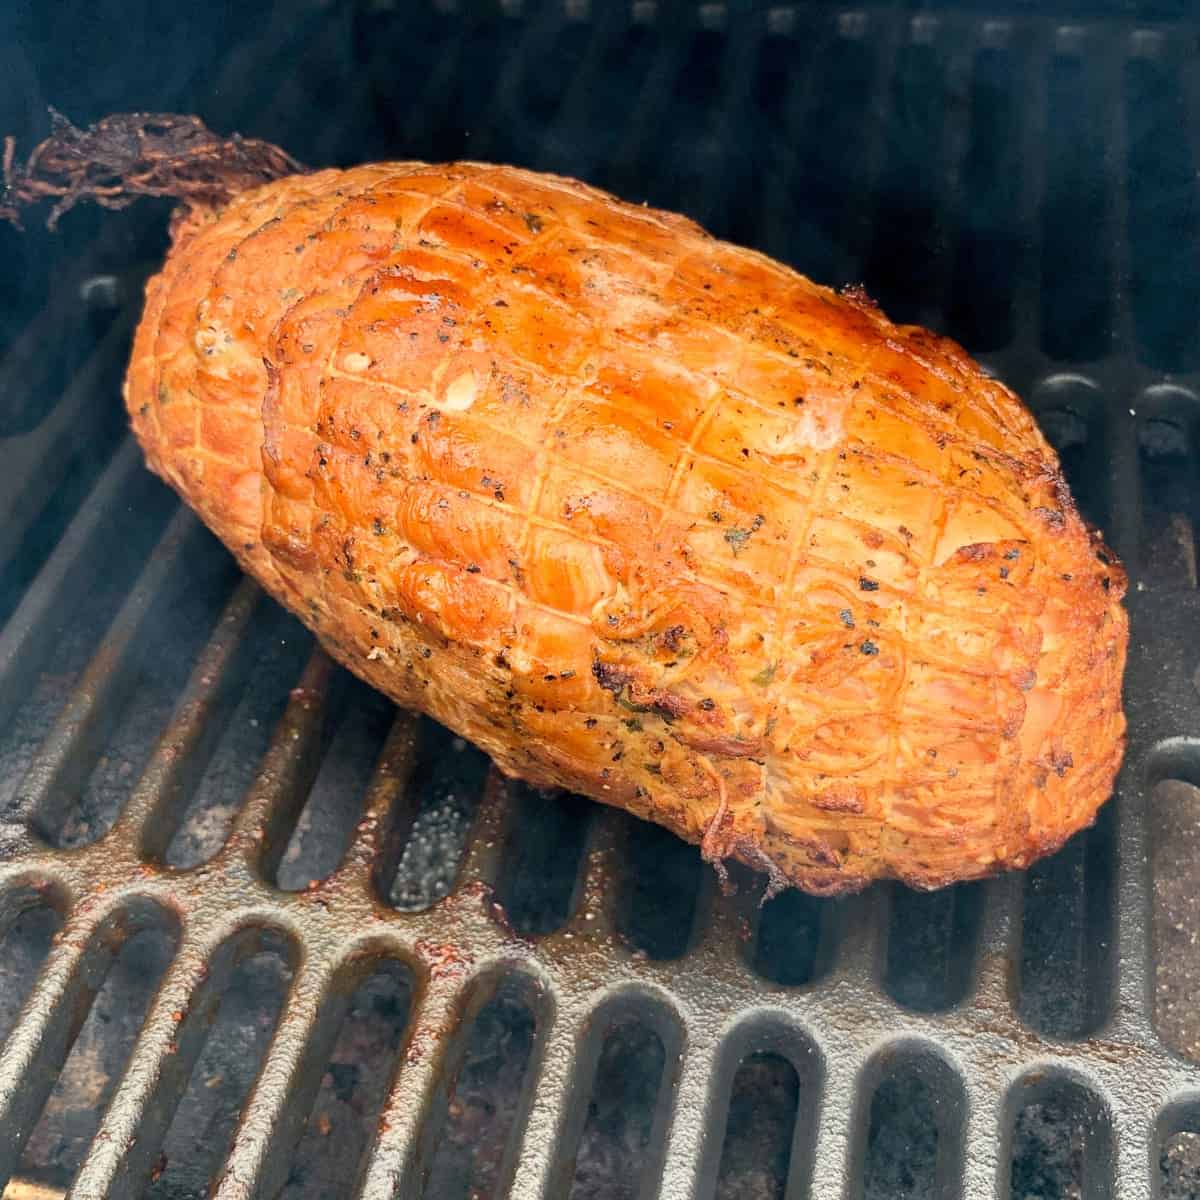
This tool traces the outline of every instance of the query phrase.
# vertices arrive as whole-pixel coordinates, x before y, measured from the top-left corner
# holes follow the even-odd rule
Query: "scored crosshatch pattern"
[[[411,164],[312,176],[264,190],[184,226],[160,317],[148,317],[155,357],[135,351],[128,401],[149,457],[273,592],[316,629],[331,652],[397,700],[437,714],[512,770],[545,785],[568,783],[664,821],[717,857],[772,865],[822,891],[853,889],[880,872],[927,883],[1017,862],[1061,840],[1090,814],[1115,763],[1088,748],[1115,739],[1121,718],[1111,699],[1123,618],[1108,592],[1108,567],[1065,500],[1046,444],[1012,396],[979,375],[956,347],[916,328],[893,326],[856,291],[837,297],[765,258],[713,240],[684,218],[616,203],[584,185],[471,163],[443,169]],[[895,623],[970,606],[990,592],[991,651],[943,646],[942,661],[906,657]],[[651,354],[672,362],[675,378],[646,404],[653,422],[623,413],[619,395],[639,391],[638,364]],[[892,491],[909,486],[950,495],[949,516],[928,545],[929,501],[918,493],[883,523]],[[479,398],[513,432],[498,463],[473,411]],[[914,715],[926,729],[902,775],[895,726]],[[788,576],[794,536],[808,588],[786,597],[770,581]],[[879,596],[848,608],[821,608],[830,584]],[[244,396],[263,393],[262,465]],[[576,460],[589,467],[582,493],[558,495]],[[914,594],[922,550],[931,556],[928,595]],[[651,732],[628,726],[621,703],[646,712]],[[902,432],[877,453],[881,415]],[[772,479],[788,480],[797,498],[781,507]],[[1060,632],[1070,622],[1081,651],[1070,659]],[[604,392],[625,375],[616,404]],[[866,607],[864,633],[847,633]]]
[[[407,957],[420,980],[417,1020],[364,1169],[367,1195],[417,1193],[427,1150],[422,1139],[456,1044],[459,998],[488,968],[527,970],[553,1001],[540,1024],[513,1190],[521,1196],[562,1194],[570,1178],[573,1117],[587,1097],[572,1081],[587,1058],[596,979],[634,1004],[651,997],[666,1004],[678,1023],[681,1060],[661,1088],[659,1126],[670,1134],[649,1167],[648,1192],[661,1162],[664,1195],[711,1196],[720,1144],[720,1099],[743,1046],[776,1047],[815,1074],[823,1103],[801,1114],[792,1179],[814,1196],[858,1194],[868,1103],[880,1062],[916,1048],[945,1060],[964,1080],[963,1157],[945,1163],[945,1177],[970,1199],[1006,1195],[1014,1109],[1055,1077],[1073,1076],[1105,1110],[1114,1146],[1095,1140],[1095,1173],[1115,1178],[1113,1195],[1146,1198],[1158,1146],[1178,1127],[1196,1127],[1200,1085],[1194,1069],[1167,1056],[1148,1025],[1141,794],[1153,745],[1164,736],[1194,730],[1197,714],[1186,635],[1199,616],[1192,594],[1164,594],[1150,572],[1130,603],[1140,630],[1130,676],[1131,752],[1121,800],[1116,981],[1109,1019],[1090,1042],[1073,1044],[1032,1032],[1012,1016],[1008,962],[1021,936],[1011,922],[1019,878],[987,884],[969,995],[949,1013],[929,1016],[906,1010],[884,996],[878,977],[884,896],[876,894],[848,904],[832,968],[807,989],[767,987],[745,967],[736,904],[707,898],[700,906],[696,955],[672,964],[638,962],[611,933],[611,918],[622,875],[620,853],[599,835],[590,852],[581,901],[567,931],[532,943],[508,937],[477,901],[474,882],[494,880],[504,800],[483,812],[455,896],[424,918],[386,913],[361,898],[358,885],[381,848],[397,762],[381,773],[363,824],[334,884],[285,900],[262,882],[255,847],[276,840],[278,822],[263,815],[295,806],[305,773],[303,763],[324,696],[321,671],[311,672],[279,732],[269,768],[277,786],[256,791],[226,855],[204,872],[166,881],[128,850],[134,831],[153,827],[147,801],[161,806],[190,768],[220,670],[204,681],[234,628],[217,637],[120,826],[109,839],[65,859],[24,838],[6,845],[16,857],[8,880],[38,875],[70,921],[2,1062],[26,1079],[52,1068],[67,1029],[60,1018],[87,994],[64,982],[105,914],[146,892],[183,911],[187,935],[75,1187],[79,1196],[135,1195],[155,1168],[156,1149],[201,1034],[208,982],[226,969],[214,949],[232,926],[282,925],[303,949],[308,967],[296,986],[297,1015],[279,1035],[219,1186],[220,1195],[245,1195],[278,1179],[311,1094],[306,1037],[319,1049],[325,1031],[311,1019],[336,972],[335,965],[361,946]],[[19,697],[52,613],[70,589],[50,592],[41,584],[75,578],[65,557],[56,557],[0,645],[0,693]],[[1017,310],[1022,329],[1017,345],[996,365],[1026,392],[1054,366],[1036,351],[1037,279]],[[1133,466],[1133,489],[1114,485],[1126,531],[1118,545],[1137,566],[1137,467],[1118,436],[1113,467],[1117,480]],[[1156,377],[1122,357],[1103,369],[1113,401],[1135,396]],[[0,1086],[0,1166],[22,1133],[14,1091]],[[887,33],[889,46],[904,42],[905,20],[860,13],[837,27]],[[449,935],[470,961],[457,976],[431,951]],[[1104,419],[1122,435],[1134,432],[1124,404],[1114,403]],[[1035,21],[1039,39],[1029,61],[1043,64],[1052,29]],[[999,35],[964,17],[960,29],[990,44]],[[59,748],[86,759],[87,744],[60,740]],[[889,54],[881,53],[879,75],[887,82]],[[99,406],[80,406],[80,425]],[[111,487],[96,500],[112,504]]]

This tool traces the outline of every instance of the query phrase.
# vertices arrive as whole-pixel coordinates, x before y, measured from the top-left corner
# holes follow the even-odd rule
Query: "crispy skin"
[[[625,204],[578,183],[497,166],[394,164],[290,177],[179,220],[165,269],[151,282],[126,384],[126,401],[146,457],[271,592],[307,623],[337,659],[402,705],[427,712],[489,752],[505,771],[543,786],[564,786],[662,823],[718,860],[729,855],[815,893],[848,892],[882,876],[929,888],[1031,862],[1089,822],[1110,792],[1124,746],[1121,682],[1127,637],[1122,569],[1078,517],[1052,451],[1015,395],[986,377],[958,346],[919,328],[893,326],[861,293],[836,294],[757,254],[714,240],[685,218]]]

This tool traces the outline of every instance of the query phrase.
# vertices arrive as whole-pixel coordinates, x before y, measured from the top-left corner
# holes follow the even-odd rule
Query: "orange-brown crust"
[[[834,293],[757,254],[716,241],[682,217],[627,205],[579,183],[498,166],[386,164],[283,179],[179,222],[165,268],[150,284],[127,380],[126,401],[147,458],[271,592],[310,625],[337,659],[400,703],[429,713],[482,747],[509,773],[582,792],[664,824],[716,857],[730,855],[820,894],[852,890],[882,876],[929,888],[1033,861],[1090,821],[1110,792],[1123,749],[1122,676],[1127,635],[1121,567],[1078,517],[1052,452],[1021,403],[953,344],[922,329],[893,326],[860,292]]]

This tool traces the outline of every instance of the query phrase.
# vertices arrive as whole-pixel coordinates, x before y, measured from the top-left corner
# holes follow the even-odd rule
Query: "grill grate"
[[[0,939],[49,910],[62,922],[0,1055],[0,1180],[17,1171],[22,1152],[111,966],[141,936],[176,947],[74,1179],[72,1194],[193,1195],[161,1159],[169,1129],[237,973],[287,994],[261,1067],[247,1092],[214,1192],[222,1197],[275,1194],[287,1183],[325,1071],[365,989],[391,971],[391,1005],[411,1012],[363,1155],[337,1151],[363,1196],[412,1195],[457,1186],[437,1140],[462,1092],[460,1072],[481,1070],[471,1031],[499,1008],[522,1039],[502,1137],[492,1137],[485,1179],[518,1197],[582,1195],[575,1166],[602,1133],[605,1113],[588,1104],[597,1080],[646,1111],[625,1195],[711,1197],[745,1118],[735,1096],[777,1087],[788,1197],[890,1194],[889,1162],[872,1114],[908,1106],[931,1175],[927,1195],[1006,1196],[1027,1181],[1011,1164],[1037,1134],[1023,1113],[1065,1113],[1080,1129],[1075,1144],[1082,1195],[1136,1199],[1154,1194],[1160,1150],[1181,1130],[1200,1131],[1200,1071],[1165,1048],[1153,1025],[1147,803],[1162,779],[1199,782],[1195,532],[1198,76],[1193,29],[1118,16],[1064,24],[1048,15],[909,14],[885,6],[823,13],[818,6],[512,4],[281,6],[230,54],[212,89],[194,69],[158,86],[157,107],[199,108],[216,125],[282,141],[309,162],[374,156],[495,157],[578,175],[689,212],[816,275],[840,283],[861,274],[897,314],[962,335],[995,372],[1028,397],[1133,578],[1129,749],[1117,796],[1096,829],[1029,874],[922,897],[880,887],[847,902],[783,896],[760,911],[744,875],[731,900],[697,872],[695,859],[654,881],[685,898],[638,947],[639,896],[625,818],[556,810],[564,845],[585,838],[579,879],[545,880],[545,895],[513,892],[536,808],[522,790],[487,774],[452,889],[421,879],[415,838],[447,855],[456,821],[439,827],[418,810],[423,796],[467,793],[483,771],[441,733],[403,713],[388,728],[296,629],[264,616],[264,603],[190,516],[143,479],[135,447],[119,442],[117,387],[139,278],[105,274],[151,217],[113,217],[75,274],[102,315],[76,330],[72,343],[91,348],[63,388],[38,356],[78,288],[56,290],[4,361],[0,560]],[[375,722],[318,790],[335,800],[299,815],[338,742],[338,718]],[[305,839],[346,848],[334,870],[301,888],[291,855]],[[279,720],[255,734],[238,706],[248,680],[262,676]],[[309,658],[287,699],[260,652],[264,638],[285,640],[284,660]],[[243,796],[238,771],[216,767],[264,750]],[[366,778],[362,812],[348,815],[345,798]],[[626,1064],[652,1062],[644,1088]]]

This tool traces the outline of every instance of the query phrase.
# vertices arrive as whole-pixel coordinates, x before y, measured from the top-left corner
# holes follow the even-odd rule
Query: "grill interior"
[[[0,1172],[13,1196],[365,1195],[615,1197],[1184,1197],[1200,1189],[1200,1022],[1196,1017],[1198,688],[1196,545],[1200,327],[1200,57],[1187,6],[949,7],[417,0],[349,5],[283,0],[264,9],[219,4],[188,24],[147,3],[10,9],[0,59],[17,86],[0,98],[2,124],[29,145],[51,101],[79,122],[125,108],[198,111],[211,126],[275,140],[312,165],[382,158],[491,158],[566,173],[688,214],[829,284],[862,280],[890,313],[955,335],[1032,404],[1088,517],[1101,524],[1131,572],[1130,750],[1117,795],[1093,829],[1026,874],[924,896],[887,886],[844,902],[784,894],[760,908],[750,875],[725,900],[691,848],[622,816],[500,782],[479,753],[333,669],[305,632],[242,579],[217,543],[143,469],[125,434],[118,389],[143,281],[165,249],[165,205],[70,215],[59,233],[0,231],[10,282],[0,301],[0,1094]]]

